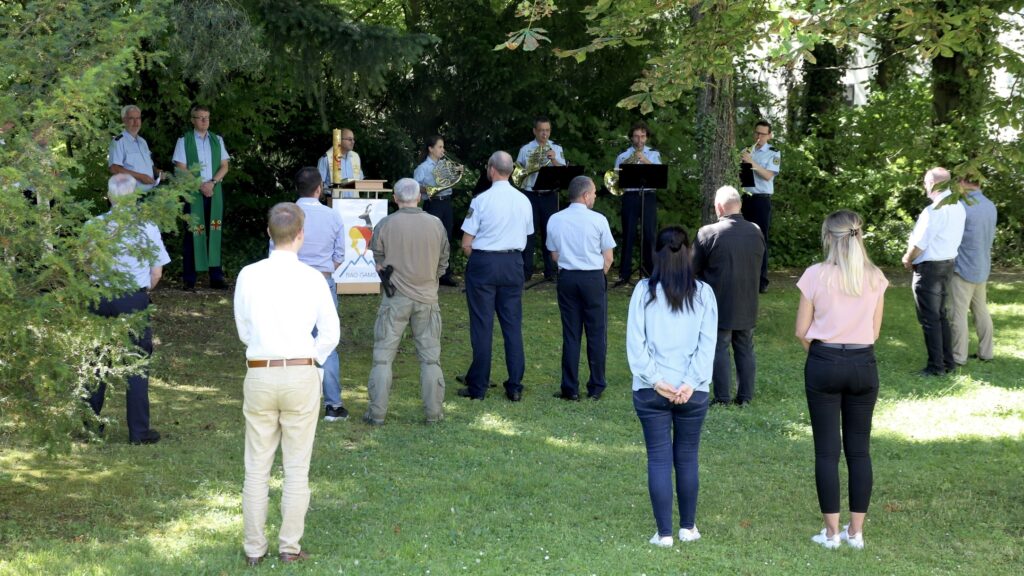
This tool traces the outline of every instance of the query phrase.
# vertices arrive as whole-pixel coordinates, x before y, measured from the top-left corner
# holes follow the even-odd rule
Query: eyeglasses
[[[760,136],[768,136],[772,133],[768,132],[760,132],[755,130],[754,133],[755,135]]]
[[[208,121],[210,120],[210,116],[192,116],[191,118],[195,120],[204,121]]]
[[[355,138],[353,137],[349,137],[347,138],[343,138],[340,140],[346,141],[350,141],[354,142],[355,140]]]

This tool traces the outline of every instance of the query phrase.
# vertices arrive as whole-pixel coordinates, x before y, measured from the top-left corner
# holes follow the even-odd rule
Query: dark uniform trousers
[[[129,376],[127,380],[126,398],[127,410],[127,424],[129,432],[129,441],[134,442],[141,441],[150,428],[149,418],[148,371]],[[134,293],[109,300],[103,298],[93,311],[97,315],[110,318],[122,315],[147,310],[149,303],[149,296],[145,290],[140,289]],[[153,353],[152,333],[148,318],[142,335],[132,335],[132,343],[144,352],[147,358]],[[102,382],[87,400],[94,412],[98,417],[104,404],[106,388],[106,383]]]
[[[183,280],[186,285],[195,285],[197,278],[195,267],[194,238],[186,217],[186,229],[183,235],[182,263],[183,273]],[[209,243],[210,214],[212,198],[203,196],[204,212],[205,220],[204,224],[207,231],[206,239]],[[222,266],[210,266],[208,272],[211,281],[224,279]],[[191,206],[189,202],[185,202],[183,214],[187,215],[191,214]],[[222,256],[223,254],[223,241],[222,243]]]
[[[765,243],[765,248],[761,268],[760,289],[764,289],[768,286],[767,264],[770,246],[769,233],[772,216],[772,208],[771,195],[765,194],[743,194],[742,199],[742,214],[745,219],[757,225],[761,230]]]
[[[927,370],[941,372],[955,368],[953,353],[949,308],[952,298],[952,278],[954,270],[954,259],[940,261],[927,261],[913,266],[914,271],[912,285],[918,320],[922,327],[928,356]]]
[[[619,279],[628,279],[632,273],[633,252],[637,242],[637,226],[642,214],[642,228],[641,261],[643,272],[640,277],[648,276],[652,272],[654,245],[657,233],[657,197],[655,191],[625,191],[622,197],[621,212],[621,220],[623,235],[622,246],[620,252],[620,262]]]
[[[431,198],[425,201],[423,207],[424,211],[438,218],[442,222],[450,243],[451,244],[453,224],[454,223],[453,212],[453,206],[452,195],[444,197],[437,197]],[[449,259],[449,264],[441,278],[451,279],[451,259]]]
[[[526,247],[522,254],[523,263],[524,279],[529,280],[534,272],[534,254],[539,237],[544,267],[544,278],[553,279],[557,271],[555,262],[551,258],[550,251],[546,249],[547,225],[551,216],[558,211],[558,191],[544,192],[525,191],[525,195],[530,201],[533,211],[534,234],[528,236]]]
[[[583,271],[561,269],[558,275],[557,296],[562,322],[562,365],[561,391],[563,395],[579,395],[579,363],[581,340],[584,330],[587,338],[587,355],[590,377],[587,386],[588,395],[601,394],[606,386],[605,367],[607,344],[607,283],[603,270],[591,270]]]
[[[503,336],[508,380],[504,383],[507,393],[522,392],[522,379],[525,372],[525,357],[522,333],[522,297],[524,280],[522,256],[519,250],[498,252],[472,250],[467,265],[465,279],[466,294],[470,318],[470,332],[473,354],[472,362],[466,376],[466,383],[471,396],[475,398],[483,398],[489,386],[491,367],[491,353],[494,315],[497,313]]]
[[[712,377],[714,398],[717,402],[730,403],[731,385],[730,347],[735,358],[737,381],[736,403],[741,403],[753,401],[756,373],[756,358],[753,346],[753,329],[738,330],[724,329],[719,328],[717,334],[717,341],[713,365],[713,373]]]

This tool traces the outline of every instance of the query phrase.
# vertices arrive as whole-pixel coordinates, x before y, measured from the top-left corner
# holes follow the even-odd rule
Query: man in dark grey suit
[[[698,231],[693,250],[693,266],[695,274],[714,289],[719,311],[718,336],[712,376],[714,393],[712,404],[726,404],[730,403],[731,373],[729,350],[731,345],[735,357],[738,385],[735,403],[739,405],[749,404],[753,398],[756,369],[756,360],[753,348],[753,330],[756,324],[761,264],[765,248],[763,235],[757,225],[745,220],[741,213],[741,200],[736,188],[725,186],[716,191],[715,210],[719,218],[718,222],[704,226]]]

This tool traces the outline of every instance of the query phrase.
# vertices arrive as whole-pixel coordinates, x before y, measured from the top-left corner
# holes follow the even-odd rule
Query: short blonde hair
[[[289,202],[283,202],[273,205],[268,214],[268,227],[269,233],[275,244],[283,245],[292,243],[304,227],[304,212],[297,204]]]

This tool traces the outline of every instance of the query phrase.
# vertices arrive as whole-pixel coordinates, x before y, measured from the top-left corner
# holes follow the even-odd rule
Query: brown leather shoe
[[[311,556],[305,551],[303,550],[296,554],[284,553],[279,553],[279,558],[282,564],[288,564],[296,562],[300,562],[308,559]]]
[[[248,567],[255,567],[261,564],[267,556],[265,553],[265,555],[256,557],[246,556],[246,563]]]

